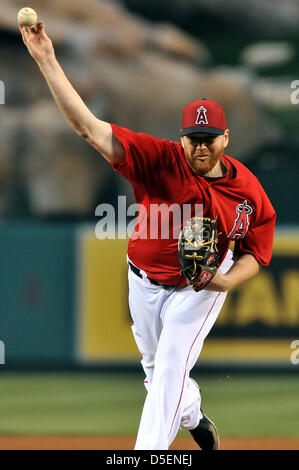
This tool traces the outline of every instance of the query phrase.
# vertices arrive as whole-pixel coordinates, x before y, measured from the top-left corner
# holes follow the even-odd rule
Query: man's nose
[[[200,139],[199,141],[198,139],[197,147],[201,147],[199,148],[203,147],[206,148],[206,143],[205,139]]]

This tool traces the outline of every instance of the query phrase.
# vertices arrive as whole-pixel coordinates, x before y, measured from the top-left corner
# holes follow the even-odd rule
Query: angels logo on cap
[[[199,125],[200,124],[208,124],[207,116],[206,115],[207,109],[202,106],[201,107],[197,109],[198,114],[196,120],[195,124]]]
[[[202,100],[194,101],[186,105],[183,110],[182,127],[180,131],[181,136],[189,135],[197,133],[201,133],[219,135],[223,135],[226,129],[226,119],[224,111],[220,104],[214,101],[203,99]]]

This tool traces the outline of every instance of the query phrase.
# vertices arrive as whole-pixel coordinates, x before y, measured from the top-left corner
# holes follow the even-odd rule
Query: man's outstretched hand
[[[19,28],[22,35],[23,41],[27,47],[29,52],[38,64],[42,64],[50,58],[54,56],[54,50],[52,42],[48,36],[45,31],[45,26],[43,22],[38,22],[36,25],[27,27],[18,22]]]

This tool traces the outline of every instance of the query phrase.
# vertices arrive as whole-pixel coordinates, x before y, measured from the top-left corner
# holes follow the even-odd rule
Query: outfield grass
[[[83,373],[53,373],[37,374],[19,373],[13,374],[8,373],[0,375],[0,434],[122,434],[136,434],[145,394],[142,375],[125,374]],[[283,375],[256,376],[235,374],[228,378],[221,374],[197,377],[202,393],[204,409],[217,424],[222,436],[299,436],[299,377]]]

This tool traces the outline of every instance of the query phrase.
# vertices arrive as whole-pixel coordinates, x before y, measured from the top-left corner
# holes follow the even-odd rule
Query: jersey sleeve
[[[247,233],[245,237],[238,240],[235,245],[235,255],[239,256],[246,253],[252,254],[260,264],[266,266],[270,263],[272,256],[273,243],[276,215],[275,211],[261,185],[259,188],[256,207],[256,214],[254,219],[250,225]]]
[[[125,160],[118,165],[112,164],[113,169],[121,174],[130,182],[146,185],[157,178],[157,174],[161,174],[170,156],[168,150],[169,142],[166,140],[159,139],[149,135],[141,133],[136,133],[128,129],[111,124],[112,130],[115,136],[122,145],[125,151]]]

